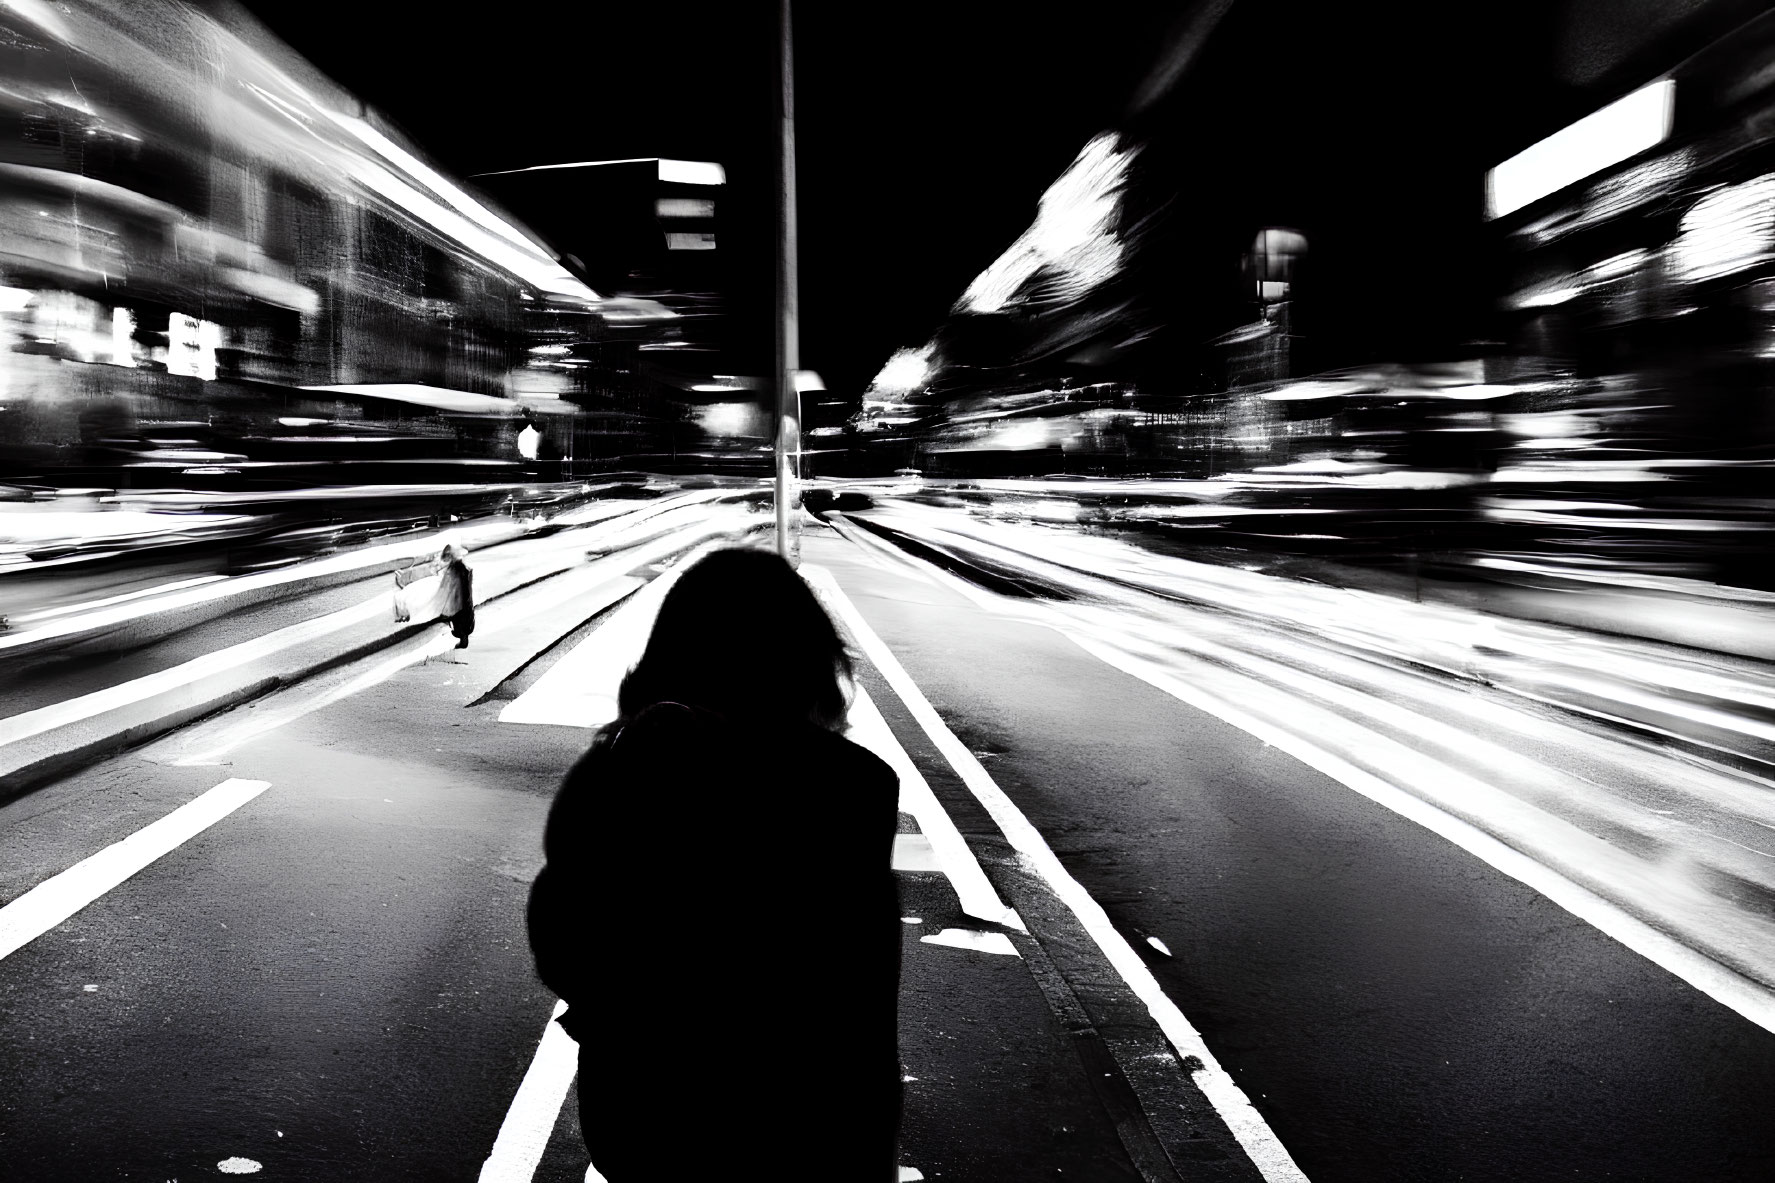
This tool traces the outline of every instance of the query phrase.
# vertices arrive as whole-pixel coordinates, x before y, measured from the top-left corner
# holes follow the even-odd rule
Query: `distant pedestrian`
[[[890,858],[897,821],[897,777],[880,758],[842,737],[852,665],[843,642],[808,586],[781,557],[759,550],[725,550],[711,554],[686,571],[664,599],[643,657],[621,684],[618,720],[605,728],[566,778],[551,809],[545,839],[546,866],[533,886],[527,922],[539,976],[570,1006],[560,1023],[580,1043],[579,1098],[583,1135],[594,1165],[612,1182],[766,1176],[775,1180],[881,1183],[894,1178],[901,1084],[896,1044],[901,928]]]
[[[440,583],[434,602],[435,617],[448,624],[457,639],[456,649],[466,648],[476,625],[473,595],[473,570],[466,564],[467,550],[458,544],[448,544],[438,558]]]

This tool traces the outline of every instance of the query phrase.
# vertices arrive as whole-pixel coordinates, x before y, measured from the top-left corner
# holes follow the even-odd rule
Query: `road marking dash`
[[[0,910],[0,960],[55,927],[132,876],[270,788],[269,782],[230,778],[176,810],[41,883]]]
[[[992,954],[1020,957],[1019,953],[1008,937],[1002,933],[956,928],[946,928],[937,933],[919,938],[922,943],[938,945]]]
[[[965,915],[1026,932],[1023,920],[1001,900],[965,840],[904,748],[900,745],[867,692],[858,685],[849,712],[849,738],[874,752],[892,767],[900,781],[900,811],[913,815],[938,865],[953,886]]]
[[[532,1060],[509,1108],[493,1147],[479,1172],[479,1183],[530,1183],[544,1154],[577,1069],[578,1046],[556,1021],[567,1009],[566,1003],[557,1001]],[[587,1180],[596,1177],[588,1171]]]

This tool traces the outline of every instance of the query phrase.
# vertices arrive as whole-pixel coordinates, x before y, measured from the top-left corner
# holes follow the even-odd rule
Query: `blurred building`
[[[606,305],[544,241],[489,201],[440,173],[417,147],[226,2],[186,5],[170,0],[75,0],[55,5],[9,5],[0,14],[0,105],[13,132],[0,139],[0,460],[12,474],[48,477],[70,466],[152,468],[162,479],[266,473],[302,454],[328,466],[374,458],[480,463],[482,476],[523,469],[513,377],[562,323],[654,321]],[[142,428],[162,421],[201,425],[217,464],[177,467]],[[706,234],[706,222],[684,219],[685,235]]]

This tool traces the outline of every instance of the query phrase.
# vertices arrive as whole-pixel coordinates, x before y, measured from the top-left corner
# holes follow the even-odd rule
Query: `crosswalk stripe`
[[[530,1064],[508,1110],[494,1144],[478,1176],[479,1183],[530,1183],[547,1147],[577,1069],[578,1046],[556,1021],[567,1009],[565,1002],[557,1002]]]
[[[55,927],[138,872],[267,790],[270,782],[229,778],[176,810],[41,883],[0,910],[0,960]]]
[[[628,599],[604,624],[568,652],[523,693],[500,712],[499,722],[599,728],[617,718],[617,695],[623,677],[642,656],[663,598],[680,575],[704,553],[732,540],[719,538],[703,543]],[[717,524],[707,528],[710,532],[727,532],[724,526]]]

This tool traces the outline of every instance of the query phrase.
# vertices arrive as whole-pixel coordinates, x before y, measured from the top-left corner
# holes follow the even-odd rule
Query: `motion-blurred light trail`
[[[1775,923],[1740,898],[1775,889],[1775,862],[1765,853],[1775,817],[1764,779],[1690,761],[1574,724],[1568,717],[1510,703],[1505,695],[1555,705],[1581,691],[1624,712],[1635,704],[1657,706],[1656,718],[1709,724],[1712,743],[1732,734],[1760,740],[1762,728],[1751,716],[1770,700],[1765,673],[1728,657],[1677,657],[1633,641],[1153,556],[1113,542],[1035,528],[968,522],[953,512],[873,513],[956,555],[990,557],[1000,570],[1023,568],[1069,590],[1067,601],[1008,599],[902,554],[901,558],[995,613],[1056,628],[1099,658],[1272,744],[1491,863],[1763,1027],[1775,1022]],[[1712,697],[1713,708],[1662,702],[1678,692]]]

